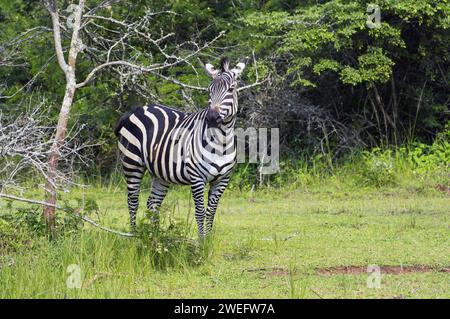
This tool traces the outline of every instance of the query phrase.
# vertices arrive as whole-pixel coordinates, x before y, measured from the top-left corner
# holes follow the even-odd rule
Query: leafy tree
[[[424,137],[431,136],[445,124],[444,111],[448,109],[448,98],[444,88],[448,86],[449,46],[449,19],[450,7],[446,1],[420,0],[377,1],[381,14],[381,22],[373,28],[368,27],[366,9],[371,1],[332,0],[317,4],[306,3],[298,6],[296,12],[277,11],[260,14],[255,12],[246,16],[244,21],[252,31],[254,45],[263,54],[275,47],[277,56],[275,60],[277,70],[290,85],[301,88],[318,105],[326,105],[336,110],[336,117],[344,121],[353,120],[354,126],[374,128],[365,132],[369,135],[378,135],[388,144],[392,142],[398,143],[418,132]]]

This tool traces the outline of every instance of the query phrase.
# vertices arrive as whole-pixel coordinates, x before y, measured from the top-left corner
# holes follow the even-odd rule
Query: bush
[[[41,237],[45,237],[48,235],[46,223],[42,215],[42,207],[36,205],[23,208],[13,209],[11,201],[7,205],[9,212],[0,215],[0,247],[16,248],[20,246],[16,241],[25,238],[27,242],[32,241]],[[77,203],[76,208],[72,207],[68,202],[63,201],[63,207],[64,211],[59,210],[56,216],[56,235],[51,239],[57,239],[72,234],[77,234],[85,226],[79,214],[79,207],[83,207],[83,210],[88,213],[98,213],[98,205],[94,200],[90,199],[83,200],[76,198]]]
[[[446,126],[445,130],[439,133],[432,145],[429,145],[421,143],[415,143],[413,148],[408,153],[408,158],[418,174],[425,174],[431,172],[440,171],[447,175],[449,174],[450,156],[450,122]],[[405,152],[404,148],[400,149]]]
[[[32,248],[35,242],[36,237],[33,233],[28,231],[19,225],[12,219],[4,218],[6,216],[0,216],[0,256],[3,256],[9,253],[14,252],[21,252],[28,249]]]
[[[363,151],[363,162],[362,169],[358,173],[358,178],[361,184],[365,186],[380,187],[396,185],[395,164],[392,151],[388,150],[383,152],[379,148],[375,148],[371,152]]]
[[[163,220],[156,222],[152,220],[152,212],[147,212],[145,219],[138,224],[137,233],[138,239],[137,243],[138,247],[138,252],[142,258],[150,258],[152,263],[156,269],[164,270],[171,267],[195,266],[200,264],[203,260],[204,256],[201,247],[196,239],[189,238],[190,230],[190,226],[186,223],[175,220],[173,216],[173,212],[167,211],[165,204],[161,209]]]

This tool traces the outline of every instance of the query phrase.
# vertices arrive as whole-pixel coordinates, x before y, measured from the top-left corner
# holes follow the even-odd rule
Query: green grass
[[[80,231],[69,233],[51,242],[42,237],[23,242],[19,248],[0,250],[0,298],[259,298],[450,298],[450,273],[437,271],[450,266],[450,212],[448,195],[429,188],[405,187],[347,191],[318,186],[313,188],[264,189],[253,192],[240,192],[236,189],[227,190],[219,205],[213,239],[202,245],[198,243],[189,188],[177,188],[171,191],[166,199],[162,227],[166,231],[150,238],[143,207],[149,190],[142,190],[140,220],[143,231],[141,238],[125,238],[107,233],[87,225]],[[101,211],[100,218],[102,224],[128,231],[128,218],[125,193],[122,187],[109,186],[73,191],[64,198],[88,197],[96,201]],[[367,287],[368,273],[324,275],[317,274],[315,269],[319,268],[350,265],[362,266],[375,265],[429,265],[437,270],[432,272],[401,274],[382,274],[380,289]],[[67,267],[73,263],[81,269],[82,289],[68,289],[66,283],[68,276]],[[8,207],[4,201],[0,201],[0,212],[14,211],[19,204]],[[176,241],[185,236],[180,232],[187,232],[190,241]],[[165,239],[157,247],[159,239]]]

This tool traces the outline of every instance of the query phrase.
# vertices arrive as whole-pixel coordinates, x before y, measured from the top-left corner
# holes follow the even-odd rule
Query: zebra
[[[147,209],[153,213],[154,222],[158,222],[159,209],[171,184],[190,185],[195,206],[195,218],[197,223],[199,236],[202,238],[211,232],[219,200],[227,186],[233,169],[236,164],[236,147],[234,137],[234,130],[238,108],[237,89],[237,80],[246,66],[240,62],[231,70],[228,57],[220,60],[220,70],[215,69],[209,62],[204,67],[213,80],[208,88],[209,96],[208,107],[198,112],[188,113],[160,104],[156,104],[135,108],[121,117],[115,129],[122,166],[127,185],[131,230],[136,231],[136,212],[139,204],[138,200],[141,182],[147,169],[152,179],[151,192],[147,202]],[[204,201],[204,194],[206,185],[210,185],[206,208]]]

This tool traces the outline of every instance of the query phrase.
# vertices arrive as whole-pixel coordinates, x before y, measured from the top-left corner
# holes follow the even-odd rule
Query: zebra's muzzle
[[[206,117],[206,121],[209,127],[216,127],[223,123],[223,118],[221,117],[219,112],[211,111],[213,110],[208,110]]]

